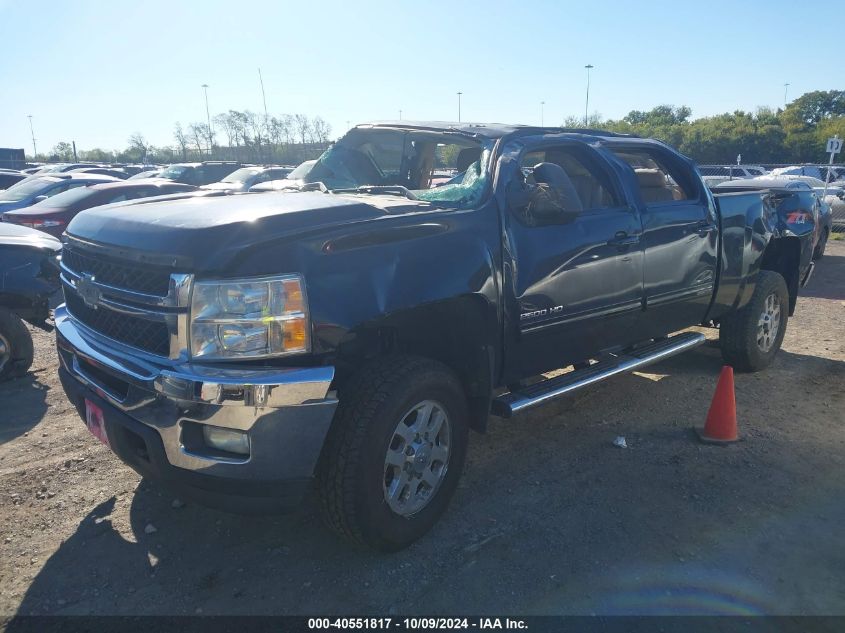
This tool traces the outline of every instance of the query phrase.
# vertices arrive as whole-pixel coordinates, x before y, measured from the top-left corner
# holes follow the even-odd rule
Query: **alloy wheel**
[[[450,451],[451,427],[447,413],[442,405],[432,400],[426,400],[415,405],[399,420],[388,445],[384,463],[383,480],[384,499],[393,512],[406,517],[412,516],[424,508],[433,498],[444,480],[448,469]]]
[[[757,344],[760,350],[765,353],[769,352],[775,343],[780,328],[781,314],[781,306],[779,298],[774,292],[765,298],[763,310],[758,321],[757,336]]]

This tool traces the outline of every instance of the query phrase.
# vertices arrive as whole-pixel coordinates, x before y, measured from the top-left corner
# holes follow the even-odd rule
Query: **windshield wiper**
[[[366,186],[360,186],[356,188],[334,189],[333,192],[338,193],[346,193],[348,192],[374,194],[385,194],[402,196],[415,201],[420,200],[417,196],[405,187],[400,185],[393,185],[381,186],[370,185]]]

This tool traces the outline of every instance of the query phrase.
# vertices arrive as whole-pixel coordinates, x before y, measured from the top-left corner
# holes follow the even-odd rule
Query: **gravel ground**
[[[429,535],[404,552],[385,556],[351,548],[321,527],[312,503],[291,515],[261,518],[230,515],[175,501],[173,495],[141,479],[90,436],[58,386],[52,334],[34,330],[38,358],[30,376],[0,386],[0,614],[441,614],[464,613],[563,614],[616,613],[845,614],[845,427],[845,327],[845,242],[831,242],[789,325],[783,350],[769,371],[736,377],[738,415],[744,441],[728,447],[703,446],[694,440],[690,428],[703,422],[721,365],[719,351],[712,343],[638,373],[615,379],[511,421],[492,418],[488,434],[472,436],[467,472],[447,514]],[[619,435],[626,437],[627,450],[612,445]]]

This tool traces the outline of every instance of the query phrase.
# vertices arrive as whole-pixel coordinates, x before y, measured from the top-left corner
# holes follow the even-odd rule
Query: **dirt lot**
[[[712,343],[633,375],[618,378],[510,422],[492,418],[490,433],[472,438],[467,472],[448,513],[431,534],[405,552],[388,556],[352,549],[321,527],[312,504],[289,516],[264,518],[234,516],[175,502],[173,495],[143,481],[90,436],[58,386],[52,335],[35,330],[38,357],[32,374],[0,388],[0,614],[106,614],[499,613],[716,613],[845,614],[845,351],[845,242],[833,242],[790,322],[784,346],[773,368],[761,374],[737,376],[737,400],[743,442],[726,448],[698,445],[689,429],[703,421],[722,362]],[[628,450],[611,444],[618,434],[627,437]]]

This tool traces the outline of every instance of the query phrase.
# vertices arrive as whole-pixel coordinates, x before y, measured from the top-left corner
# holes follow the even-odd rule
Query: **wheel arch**
[[[479,295],[466,295],[453,299],[429,303],[388,315],[355,329],[338,350],[336,361],[337,372],[336,386],[341,392],[345,383],[366,363],[381,357],[399,354],[428,358],[439,362],[455,372],[460,381],[467,399],[470,416],[469,424],[472,429],[483,432],[486,428],[499,360],[496,356],[496,338],[497,326],[496,307]]]
[[[802,244],[800,237],[788,236],[769,240],[760,262],[760,270],[767,270],[779,273],[785,279],[789,296],[789,316],[793,315],[795,310],[800,282],[800,269]]]

